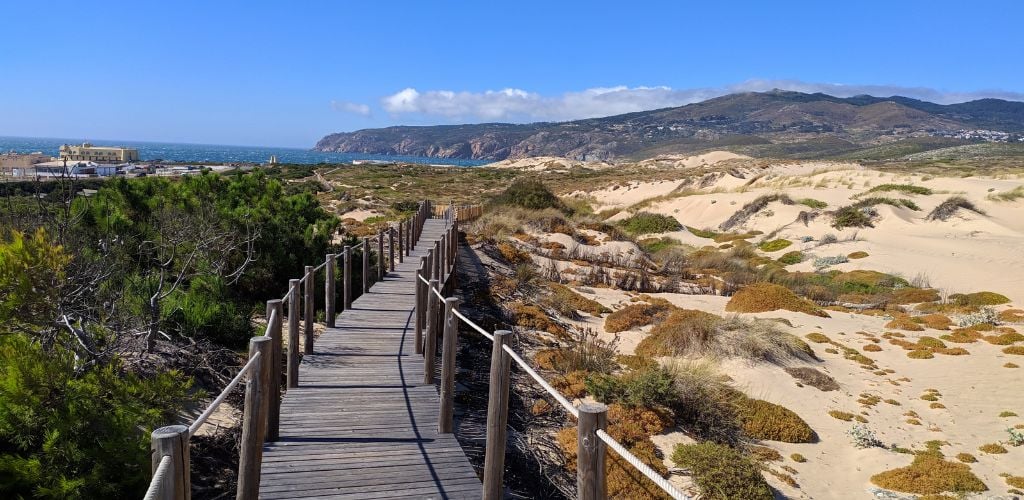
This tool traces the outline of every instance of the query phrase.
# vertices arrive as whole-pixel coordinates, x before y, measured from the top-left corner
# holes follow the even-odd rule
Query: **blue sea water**
[[[463,166],[475,166],[487,163],[486,161],[435,158],[411,156],[321,152],[297,148],[212,145],[132,141],[90,140],[89,142],[97,146],[124,146],[138,149],[141,161],[160,160],[187,163],[265,163],[274,154],[280,163],[310,164],[327,163],[349,163],[355,160],[376,160],[380,161]],[[0,136],[0,152],[14,151],[19,153],[40,152],[53,156],[57,155],[61,144],[79,144],[86,141],[77,139],[6,137]]]

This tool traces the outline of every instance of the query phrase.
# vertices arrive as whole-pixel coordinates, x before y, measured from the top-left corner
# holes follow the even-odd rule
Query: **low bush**
[[[937,220],[942,221],[946,221],[960,211],[961,209],[970,211],[984,216],[985,212],[978,208],[971,201],[959,196],[954,196],[944,201],[929,213],[925,220],[933,221]]]
[[[805,253],[798,251],[791,251],[784,254],[777,259],[779,262],[785,265],[790,265],[797,264],[805,260]]]
[[[846,206],[838,209],[833,215],[832,227],[840,230],[849,227],[874,227],[870,216],[865,213],[860,208],[853,206]]]
[[[1024,310],[1018,309],[1009,309],[998,312],[998,320],[1003,323],[1017,323],[1024,322]]]
[[[743,395],[725,383],[722,377],[712,365],[702,362],[681,362],[668,367],[674,379],[675,400],[672,406],[676,419],[676,423],[694,437],[719,443],[735,445],[741,442],[743,436],[742,423],[740,417],[740,404],[745,399]]]
[[[1017,355],[1024,355],[1024,346],[1011,346],[1003,349],[1002,348],[1002,352],[1006,354]]]
[[[878,352],[882,351],[882,348],[876,344],[868,344],[863,347],[863,351],[870,352]]]
[[[774,240],[765,241],[757,245],[759,249],[765,252],[769,252],[769,253],[778,251],[788,247],[793,243],[786,239],[776,239]]]
[[[621,221],[622,228],[628,233],[632,235],[637,235],[668,232],[681,230],[684,227],[673,217],[665,215],[646,212],[640,212],[632,216]]]
[[[712,239],[719,235],[716,232],[704,229],[700,229],[693,227],[689,226],[685,226],[688,232],[698,237]]]
[[[888,299],[889,303],[901,305],[906,304],[933,302],[941,299],[937,290],[925,288],[904,287],[892,290],[888,295]]]
[[[760,467],[752,460],[737,450],[728,446],[709,442],[686,445],[680,444],[675,447],[671,458],[677,466],[691,471],[695,482],[702,492],[702,497],[711,500],[729,500],[733,499],[768,500],[774,498],[770,488],[760,472]]]
[[[805,337],[813,342],[818,343],[832,343],[831,339],[827,336],[819,332],[813,332],[806,335]]]
[[[966,294],[951,294],[948,298],[949,301],[957,305],[980,306],[984,306],[999,305],[1009,303],[1010,299],[1004,295],[998,293],[985,291]]]
[[[807,423],[794,412],[780,405],[757,399],[747,399],[741,406],[741,415],[745,434],[756,439],[761,439],[793,443],[811,443],[817,441],[817,436]]]
[[[566,286],[551,282],[548,286],[552,293],[549,299],[550,305],[555,309],[561,311],[573,311],[578,310],[586,312],[592,316],[598,317],[602,314],[610,312],[610,310],[596,301],[582,296]]]
[[[913,320],[911,317],[905,314],[896,314],[892,320],[885,324],[885,328],[897,329],[907,331],[922,331],[925,329]]]
[[[515,302],[508,305],[509,312],[512,317],[512,323],[520,327],[533,330],[545,331],[559,337],[563,337],[567,335],[566,329],[551,320],[547,314],[538,306],[531,304],[527,304],[520,302]]]
[[[643,303],[631,304],[611,313],[606,317],[604,326],[606,331],[610,333],[616,333],[651,324],[668,315],[675,308],[667,302],[658,302],[656,303]]]
[[[812,367],[788,367],[784,370],[790,375],[800,382],[825,392],[837,390],[840,388],[839,384],[830,376]]]
[[[991,444],[986,444],[979,447],[979,451],[989,454],[1005,454],[1009,451],[1003,446],[997,443],[989,443]]]
[[[780,285],[762,282],[748,285],[740,289],[729,301],[725,306],[726,311],[747,313],[772,311],[782,309],[822,317],[830,317],[827,313],[813,303],[799,297],[788,289]]]
[[[807,460],[804,456],[798,453],[794,453],[790,455],[791,460],[798,463],[805,463]]]
[[[971,472],[970,467],[963,463],[947,461],[936,447],[925,451],[917,452],[911,465],[879,473],[871,477],[871,482],[883,488],[902,492],[920,494],[937,494],[945,492],[963,493],[987,491],[987,486]]]
[[[916,349],[908,352],[906,357],[913,359],[930,359],[934,358],[934,354],[930,350]]]
[[[805,199],[798,200],[797,203],[807,206],[813,209],[825,209],[828,205],[826,202],[810,198],[803,198]]]
[[[761,320],[753,320],[736,317],[723,318],[702,311],[678,309],[669,314],[666,318],[652,328],[650,335],[642,340],[636,349],[636,353],[645,356],[661,356],[710,355],[721,358],[738,357],[753,361],[761,361],[773,363],[783,363],[793,359],[813,360],[813,351],[801,340],[779,329],[776,322]]]
[[[604,403],[617,403],[630,407],[640,407],[671,406],[676,396],[674,385],[674,378],[671,372],[663,368],[656,367],[634,371],[630,371],[622,375],[599,374],[587,377],[585,384],[586,390],[597,400]]]
[[[1019,488],[1024,489],[1024,476],[1015,476],[1009,475],[1005,476],[1005,480],[1008,485],[1015,488]]]
[[[504,260],[513,265],[528,263],[532,262],[531,255],[527,252],[520,249],[510,242],[502,241],[497,244],[496,247],[499,253],[504,259]]]
[[[978,461],[975,456],[971,454],[962,452],[956,455],[956,457],[960,462],[967,463],[974,463]]]
[[[504,205],[536,210],[551,208],[563,211],[568,211],[568,209],[557,196],[552,193],[542,182],[531,179],[517,179],[499,195],[491,200],[488,205],[492,207]]]
[[[1021,198],[1024,198],[1024,186],[1017,186],[1010,190],[998,193],[988,195],[988,199],[995,201],[1004,201],[1002,202],[1014,201]]]
[[[871,188],[867,191],[868,193],[875,192],[898,192],[906,194],[921,195],[930,195],[934,192],[929,188],[907,184],[883,184]]]
[[[940,314],[927,314],[918,318],[926,327],[938,330],[948,330],[952,325],[952,320],[947,316]]]
[[[831,410],[827,413],[834,418],[844,421],[852,421],[855,415],[852,413],[836,410]]]
[[[850,259],[860,259],[868,257],[870,255],[866,252],[862,251],[856,251],[846,255]]]

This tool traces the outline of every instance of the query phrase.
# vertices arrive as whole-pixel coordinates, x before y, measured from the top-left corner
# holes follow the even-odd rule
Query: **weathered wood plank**
[[[280,438],[263,446],[260,498],[479,498],[481,483],[453,434],[438,434],[439,399],[436,386],[424,383],[424,359],[416,353],[414,322],[416,269],[428,249],[435,248],[445,230],[442,220],[427,220],[412,251],[383,278],[336,317],[335,328],[329,328],[317,339],[314,352],[305,355],[298,367],[299,387],[289,389],[280,405]]]

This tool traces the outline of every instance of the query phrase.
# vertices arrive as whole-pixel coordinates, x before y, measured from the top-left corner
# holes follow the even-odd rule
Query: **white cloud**
[[[411,87],[380,99],[382,108],[393,115],[412,114],[443,117],[453,121],[483,120],[488,121],[561,121],[614,115],[632,112],[679,106],[737,92],[760,92],[776,89],[790,90],[811,93],[820,92],[839,97],[867,94],[882,97],[897,95],[945,104],[990,97],[1012,100],[1024,100],[1024,93],[1000,91],[948,92],[928,88],[875,85],[852,85],[805,82],[797,80],[767,80],[755,79],[728,86],[712,88],[674,89],[666,86],[610,87],[599,87],[550,96],[513,88],[480,92],[441,90],[419,91]]]
[[[342,101],[331,101],[331,107],[336,111],[364,116],[371,116],[371,108],[365,104]]]

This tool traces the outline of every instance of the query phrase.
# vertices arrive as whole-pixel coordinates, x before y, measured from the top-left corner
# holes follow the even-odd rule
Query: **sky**
[[[785,89],[841,95],[904,95],[948,104],[988,96],[1024,101],[1023,29],[1024,2],[900,1],[819,2],[773,1],[572,2],[552,1],[282,1],[70,2],[0,0],[0,136],[108,139],[216,144],[309,147],[327,133],[388,126],[456,123],[558,121],[681,105],[732,92]]]

